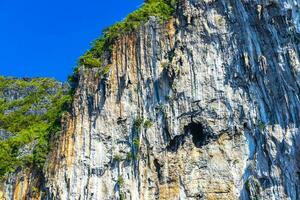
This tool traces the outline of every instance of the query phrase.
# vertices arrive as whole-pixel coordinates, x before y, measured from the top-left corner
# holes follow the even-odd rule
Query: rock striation
[[[62,120],[63,131],[60,136],[53,139],[52,146],[44,171],[45,178],[44,199],[91,199],[95,200],[110,199],[170,199],[193,200],[238,199],[249,200],[270,199],[274,200],[285,199],[296,200],[300,198],[299,169],[299,147],[300,104],[299,100],[300,68],[300,0],[181,0],[174,18],[162,25],[157,18],[152,18],[136,32],[126,35],[115,42],[110,56],[105,59],[106,64],[112,63],[108,76],[99,76],[99,69],[80,68],[78,86],[74,96],[73,111]]]

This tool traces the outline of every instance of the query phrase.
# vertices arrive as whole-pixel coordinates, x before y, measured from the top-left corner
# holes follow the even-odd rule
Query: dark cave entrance
[[[185,127],[184,129],[186,134],[191,134],[192,136],[192,140],[194,144],[197,148],[200,148],[207,143],[208,135],[204,129],[203,125],[200,123],[191,122],[191,123],[186,126]]]
[[[192,122],[190,123],[184,127],[184,134],[175,136],[174,138],[170,140],[168,146],[167,145],[167,150],[172,152],[176,152],[180,146],[184,144],[186,140],[186,137],[192,136],[192,141],[196,148],[201,148],[206,145],[212,140],[215,138],[213,134],[209,131],[200,123],[194,122]]]

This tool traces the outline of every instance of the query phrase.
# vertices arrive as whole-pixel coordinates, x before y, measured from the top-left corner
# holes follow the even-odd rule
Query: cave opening
[[[206,145],[211,141],[215,139],[215,137],[212,132],[208,131],[201,123],[192,121],[187,125],[184,128],[184,134],[175,136],[174,138],[170,140],[168,146],[167,145],[167,150],[172,152],[176,152],[179,148],[181,146],[186,142],[186,137],[192,136],[191,137],[192,141],[196,148],[201,148]]]
[[[187,134],[191,134],[192,136],[192,140],[194,144],[197,148],[200,148],[207,143],[208,135],[204,129],[203,125],[201,123],[191,122],[185,128],[185,133]]]

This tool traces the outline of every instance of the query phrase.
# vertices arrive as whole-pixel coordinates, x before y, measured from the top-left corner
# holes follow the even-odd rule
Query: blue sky
[[[76,64],[78,57],[88,50],[91,42],[101,34],[101,30],[117,21],[122,20],[126,15],[135,10],[142,4],[143,0],[0,0],[0,75],[8,76],[27,77],[52,77],[62,81],[66,80],[67,76],[72,73],[72,69]]]

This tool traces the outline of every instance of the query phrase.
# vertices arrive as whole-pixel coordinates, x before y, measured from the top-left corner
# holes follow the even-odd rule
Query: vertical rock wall
[[[107,80],[100,80],[96,71],[82,69],[80,81],[74,104],[74,114],[69,123],[69,127],[53,156],[60,159],[52,169],[53,175],[47,175],[51,195],[59,199],[245,199],[298,199],[299,181],[298,175],[299,111],[299,1],[249,1],[243,0],[216,1],[210,0],[200,1],[191,0],[182,2],[176,18],[163,26],[154,19],[150,20],[138,33],[121,38],[113,47],[111,71]]]
[[[63,135],[53,144],[54,149],[50,156],[45,170],[48,199],[230,199],[299,199],[299,130],[300,106],[299,102],[300,42],[300,0],[186,0],[181,2],[175,19],[162,26],[154,17],[135,34],[125,36],[115,43],[111,58],[105,62],[111,63],[111,70],[108,78],[103,78],[96,69],[87,69],[81,68],[79,86],[75,96],[73,115],[66,118]]]
[[[22,170],[24,171],[19,171],[12,174],[0,185],[1,188],[0,193],[0,200],[6,200],[10,199],[17,200],[26,200],[24,199],[36,200],[45,199],[45,195],[43,192],[44,189],[43,184],[43,175],[37,172],[29,170]]]

